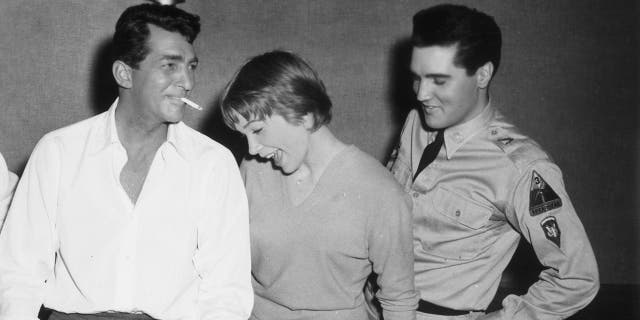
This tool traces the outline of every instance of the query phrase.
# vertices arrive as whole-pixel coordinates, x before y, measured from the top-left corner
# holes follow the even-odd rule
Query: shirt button
[[[455,213],[455,214],[458,218],[461,214],[460,210],[456,210]]]
[[[413,195],[414,198],[418,198],[420,194],[418,192],[414,192]]]

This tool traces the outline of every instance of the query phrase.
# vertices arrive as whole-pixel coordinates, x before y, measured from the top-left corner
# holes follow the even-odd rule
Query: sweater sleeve
[[[384,319],[391,320],[415,319],[415,311],[417,307],[418,297],[414,287],[414,281],[411,214],[411,201],[406,194],[402,192],[399,187],[389,190],[377,199],[375,211],[371,216],[368,225],[369,256],[373,266],[373,271],[378,275],[377,283],[380,288],[376,294],[381,306]]]

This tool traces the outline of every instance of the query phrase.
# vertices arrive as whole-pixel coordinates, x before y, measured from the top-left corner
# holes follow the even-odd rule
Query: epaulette
[[[515,167],[519,170],[526,168],[535,161],[542,160],[551,160],[548,154],[532,139],[522,134],[513,126],[493,126],[488,128],[488,134],[489,138],[497,147],[501,149],[510,160],[514,163]]]

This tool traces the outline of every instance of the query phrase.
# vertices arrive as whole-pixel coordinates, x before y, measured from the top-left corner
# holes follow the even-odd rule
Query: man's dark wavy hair
[[[412,45],[418,48],[432,46],[457,46],[457,54],[453,64],[465,68],[468,75],[475,74],[478,68],[488,62],[492,62],[495,74],[500,64],[502,39],[500,30],[493,17],[474,9],[460,5],[444,4],[425,9],[414,15],[413,22]]]
[[[154,4],[142,4],[127,8],[117,21],[113,38],[113,59],[122,61],[131,67],[137,69],[141,61],[145,59],[149,51],[147,44],[147,40],[150,33],[148,25],[151,24],[171,32],[175,32],[179,33],[185,37],[189,43],[193,43],[200,31],[200,20],[199,16],[188,13],[174,6]]]

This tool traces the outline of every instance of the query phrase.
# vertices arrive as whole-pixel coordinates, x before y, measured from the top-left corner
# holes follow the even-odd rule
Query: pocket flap
[[[480,228],[486,224],[492,214],[492,210],[472,200],[445,189],[441,188],[436,188],[433,200],[436,210],[440,213],[470,228],[475,229]]]

